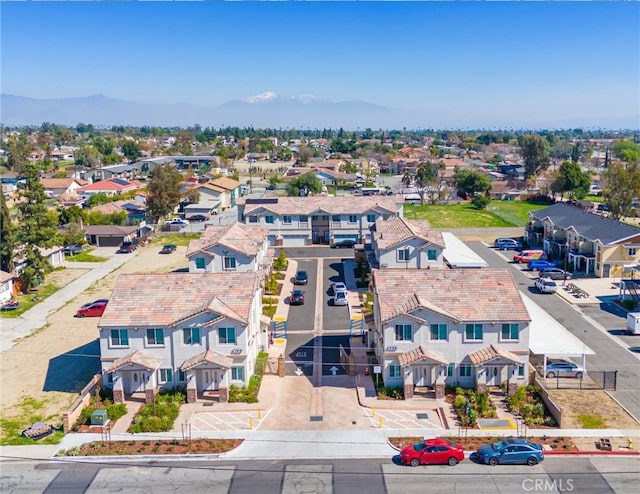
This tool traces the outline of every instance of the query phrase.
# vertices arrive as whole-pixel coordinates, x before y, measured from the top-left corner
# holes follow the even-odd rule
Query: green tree
[[[196,188],[192,188],[187,191],[185,195],[185,199],[191,204],[197,204],[200,200],[200,193],[198,189]]]
[[[164,164],[155,168],[150,175],[149,188],[149,196],[147,200],[147,212],[149,217],[156,221],[172,213],[179,203],[181,197],[180,190],[180,186],[182,182],[182,175],[172,166],[168,164]]]
[[[583,171],[578,163],[566,161],[560,165],[558,172],[559,191],[562,193],[568,192],[569,197],[575,199],[584,199],[589,191],[591,180],[589,174]]]
[[[7,159],[7,167],[11,170],[17,173],[22,174],[27,163],[29,155],[33,148],[33,145],[28,140],[26,135],[21,133],[18,137],[10,136],[6,144],[6,150],[8,154]]]
[[[6,272],[11,273],[14,267],[13,257],[16,244],[16,227],[11,220],[10,213],[3,194],[0,197],[0,269]]]
[[[100,211],[89,211],[84,214],[84,220],[86,224],[91,225],[126,225],[128,217],[125,211],[121,211],[109,213],[105,213]]]
[[[578,142],[573,146],[571,156],[571,161],[574,163],[578,163],[580,158],[581,150],[581,144]]]
[[[525,178],[530,177],[548,168],[550,164],[549,156],[547,150],[547,141],[538,134],[531,134],[522,137],[521,154],[524,160],[525,174]]]
[[[454,175],[454,180],[456,188],[469,196],[475,195],[476,193],[483,194],[490,190],[491,186],[491,182],[489,178],[486,174],[472,170],[456,169]]]
[[[301,163],[305,164],[309,162],[311,158],[314,154],[313,149],[309,147],[306,145],[302,144],[299,148],[298,153],[298,159],[299,159]]]
[[[141,150],[139,144],[135,141],[127,140],[121,144],[121,150],[124,155],[129,161],[133,161],[142,156]]]
[[[629,140],[622,139],[616,142],[612,145],[612,150],[615,156],[625,162],[630,163],[637,163],[640,158],[640,146]]]
[[[630,215],[632,208],[633,199],[640,197],[640,166],[636,163],[630,163],[625,165],[612,165],[603,171],[601,178],[603,186],[603,199],[610,209],[610,216],[615,219]]]
[[[82,146],[75,152],[74,157],[74,163],[76,166],[88,168],[94,168],[98,166],[101,162],[102,158],[101,154],[92,146]]]
[[[80,224],[83,219],[83,210],[78,206],[74,206],[68,207],[57,207],[58,215],[58,222],[59,226],[67,225],[73,223]]]
[[[491,202],[489,197],[488,197],[484,194],[478,194],[473,198],[472,203],[475,207],[479,210],[485,209],[489,204]]]
[[[287,185],[286,191],[289,196],[300,196],[303,190],[303,194],[310,193],[319,194],[322,190],[322,183],[318,177],[313,173],[311,172],[291,180]]]
[[[418,165],[415,176],[415,184],[420,196],[421,204],[423,204],[427,196],[429,197],[431,204],[435,204],[440,199],[445,188],[442,173],[444,172],[445,168],[444,164],[438,164],[430,162],[423,162]]]

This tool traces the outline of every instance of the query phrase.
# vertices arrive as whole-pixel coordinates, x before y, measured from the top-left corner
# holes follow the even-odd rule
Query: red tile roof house
[[[529,355],[529,327],[531,319],[509,269],[452,270],[374,269],[372,275],[374,298],[374,316],[373,343],[378,360],[382,365],[382,372],[385,385],[403,387],[405,399],[412,398],[417,388],[434,389],[436,398],[444,397],[445,385],[472,388],[481,391],[506,384],[509,393],[514,393],[518,385],[526,384],[525,378]]]
[[[134,181],[128,181],[124,179],[111,179],[107,180],[103,180],[86,185],[81,187],[76,190],[77,195],[88,199],[93,194],[100,193],[104,193],[109,196],[112,196],[134,190],[143,188],[144,184]]]
[[[238,204],[239,220],[247,224],[260,226],[268,230],[269,244],[288,247],[316,244],[331,244],[336,241],[349,239],[358,242],[368,242],[371,235],[370,227],[379,219],[386,219],[403,215],[403,204],[393,196],[357,196],[348,198],[328,196],[309,196],[307,197],[282,197],[245,200],[241,199]]]
[[[270,251],[267,238],[269,233],[265,228],[241,223],[235,223],[229,226],[207,225],[201,238],[189,241],[186,255],[189,260],[189,273],[218,272],[263,272],[269,269],[273,255]]]
[[[258,352],[268,347],[267,333],[261,331],[262,295],[258,273],[164,273],[160,274],[123,274],[118,278],[106,309],[98,324],[103,382],[113,388],[115,402],[121,402],[133,394],[143,394],[146,402],[151,403],[160,390],[186,386],[188,403],[218,395],[220,402],[228,402],[230,385],[246,386],[254,373]]]

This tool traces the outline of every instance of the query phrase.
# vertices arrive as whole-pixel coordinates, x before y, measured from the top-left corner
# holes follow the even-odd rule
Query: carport
[[[452,268],[481,268],[488,267],[488,263],[457,237],[449,232],[442,232],[442,236],[445,244],[445,248],[443,251],[443,257],[447,265]]]
[[[527,296],[521,295],[531,318],[529,333],[529,348],[531,354],[543,357],[543,376],[546,376],[547,366],[548,357],[563,359],[581,357],[582,367],[586,370],[586,355],[595,355],[594,351],[557,321]]]

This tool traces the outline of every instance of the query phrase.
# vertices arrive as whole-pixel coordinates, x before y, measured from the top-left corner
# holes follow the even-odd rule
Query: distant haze
[[[431,114],[427,111],[397,109],[356,100],[352,101],[331,102],[320,100],[308,95],[293,97],[279,97],[273,92],[266,92],[243,100],[235,100],[213,107],[199,106],[186,103],[164,104],[152,104],[121,100],[99,95],[85,97],[52,99],[37,99],[5,94],[0,95],[1,106],[0,123],[9,126],[38,125],[48,122],[72,126],[83,123],[99,126],[125,125],[136,126],[178,126],[182,127],[196,125],[218,127],[231,126],[265,128],[342,128],[352,130],[369,128],[376,129],[399,129],[486,128],[482,118],[459,119]],[[517,121],[506,119],[492,128],[590,128],[631,129],[639,127],[637,116],[630,115],[622,118],[570,118],[535,122]]]

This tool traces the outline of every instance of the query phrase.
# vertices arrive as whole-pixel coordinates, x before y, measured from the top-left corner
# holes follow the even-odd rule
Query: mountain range
[[[197,124],[216,128],[230,126],[265,128],[343,128],[348,130],[365,129],[400,129],[404,127],[411,129],[452,129],[542,129],[575,128],[639,129],[640,125],[639,117],[630,111],[628,115],[615,117],[607,116],[567,116],[561,120],[549,118],[545,121],[531,121],[525,114],[516,118],[488,113],[485,123],[465,117],[464,109],[455,107],[437,112],[398,109],[356,100],[333,102],[318,99],[310,95],[291,97],[281,97],[272,92],[266,92],[243,100],[234,100],[212,107],[181,103],[150,104],[116,99],[101,95],[54,99],[41,99],[5,94],[0,94],[0,122],[6,126],[40,125],[45,122],[74,126],[80,123],[109,127],[113,125],[185,127]]]

